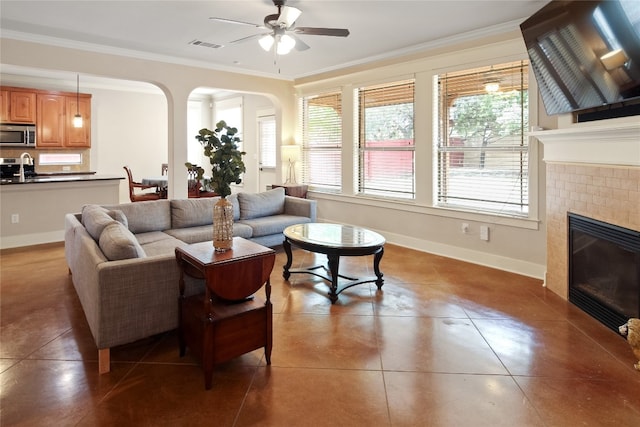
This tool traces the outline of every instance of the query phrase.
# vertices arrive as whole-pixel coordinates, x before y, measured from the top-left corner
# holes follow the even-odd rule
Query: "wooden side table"
[[[176,248],[175,253],[180,270],[179,325],[179,339],[180,355],[184,356],[187,346],[199,358],[203,366],[206,390],[212,387],[213,366],[264,346],[266,363],[270,364],[272,341],[272,305],[270,299],[270,277],[275,261],[275,251],[236,236],[231,250],[221,253],[215,251],[212,242],[204,242]],[[185,297],[185,275],[204,279],[206,283],[204,294]],[[265,300],[252,295],[265,285]]]
[[[276,188],[281,187],[285,188],[285,194],[289,196],[297,197],[302,198],[307,198],[308,185],[298,184],[273,184],[270,188]]]

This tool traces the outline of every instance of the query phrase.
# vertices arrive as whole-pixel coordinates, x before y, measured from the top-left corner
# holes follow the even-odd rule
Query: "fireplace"
[[[579,215],[568,213],[569,245],[569,301],[577,306],[608,327],[617,332],[619,327],[632,317],[636,318],[640,317],[640,232],[617,226]]]

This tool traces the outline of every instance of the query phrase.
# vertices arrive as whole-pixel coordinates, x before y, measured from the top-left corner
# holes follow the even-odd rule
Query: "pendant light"
[[[77,94],[76,107],[77,109],[76,114],[73,119],[73,127],[76,128],[82,128],[83,126],[83,119],[79,112],[79,73],[77,76]]]

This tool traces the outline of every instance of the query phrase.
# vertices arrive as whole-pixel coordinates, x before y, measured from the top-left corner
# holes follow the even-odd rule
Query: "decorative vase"
[[[213,244],[216,252],[224,252],[231,249],[233,240],[233,207],[232,203],[222,196],[214,205],[213,210]]]

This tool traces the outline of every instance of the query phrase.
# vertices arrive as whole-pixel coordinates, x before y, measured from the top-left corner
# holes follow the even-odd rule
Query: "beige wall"
[[[475,41],[475,46],[456,46],[456,50],[467,49],[463,55],[449,56],[444,48],[392,62],[326,75],[321,78],[304,78],[295,88],[292,82],[225,72],[200,67],[163,63],[4,39],[0,40],[2,64],[55,70],[152,83],[163,90],[166,101],[157,103],[153,110],[166,108],[166,123],[157,125],[159,134],[165,132],[168,142],[166,156],[170,164],[184,164],[188,152],[185,143],[187,100],[192,90],[198,87],[211,87],[235,92],[261,94],[273,103],[280,131],[278,144],[295,136],[296,112],[296,95],[322,88],[344,86],[349,88],[356,84],[417,76],[420,90],[430,91],[429,76],[447,66],[476,65],[488,59],[473,52],[475,47],[489,44],[494,59],[510,60],[523,58],[523,46],[514,33],[503,37]],[[531,202],[537,214],[532,221],[515,221],[505,218],[436,209],[429,205],[432,189],[424,183],[430,172],[420,168],[418,198],[415,203],[405,204],[355,197],[350,186],[345,195],[335,196],[310,194],[319,201],[318,219],[366,226],[379,231],[391,242],[542,278],[544,274],[545,255],[544,206],[539,206],[538,200],[544,201],[544,173],[537,175],[538,193]],[[97,145],[92,152],[92,166],[107,171],[121,167],[123,152],[112,152],[112,139],[119,139],[117,132],[110,133],[115,137],[103,138],[101,131],[108,123],[98,123]],[[416,129],[416,139],[421,138],[419,156],[430,157],[430,98],[422,96],[415,109],[422,113],[420,130]],[[479,225],[491,226],[491,237],[487,243],[479,239]],[[462,221],[470,223],[472,232],[465,235],[460,232]],[[186,197],[186,187],[183,192],[176,189],[169,197]],[[352,182],[352,171],[346,170],[345,182]],[[153,167],[149,171],[155,173],[158,161],[153,153]],[[171,177],[171,183],[184,181],[184,177]],[[135,108],[134,116],[143,113],[145,109]],[[545,166],[534,159],[534,163],[543,171]],[[349,161],[351,153],[345,152],[345,161]],[[143,163],[140,173],[147,173]],[[138,156],[149,156],[140,152]]]
[[[400,201],[395,203],[357,194],[356,181],[352,168],[343,168],[342,195],[312,194],[318,201],[318,217],[323,221],[353,224],[375,229],[395,243],[430,252],[492,266],[540,278],[544,277],[546,252],[545,229],[545,166],[542,160],[542,148],[534,138],[529,138],[532,148],[530,162],[533,166],[531,178],[536,185],[530,196],[530,219],[519,219],[439,208],[434,206],[433,141],[433,77],[440,73],[478,66],[521,60],[528,58],[520,34],[510,33],[443,49],[439,48],[419,56],[413,55],[405,60],[397,60],[391,64],[382,62],[379,66],[359,67],[297,82],[296,87],[299,96],[311,95],[333,90],[342,90],[344,118],[355,117],[353,90],[361,86],[415,78],[416,200],[411,202]],[[348,118],[343,124],[343,164],[353,164],[356,142],[353,136],[356,132]],[[530,125],[538,125],[538,100],[534,95],[531,99]],[[490,241],[480,241],[479,229],[482,224],[490,227]],[[463,235],[461,228],[463,222],[470,224],[470,232]],[[550,121],[545,118],[544,126],[548,126]],[[529,86],[535,89],[535,81]]]
[[[166,133],[168,140],[166,157],[170,164],[183,165],[187,159],[187,144],[184,137],[187,133],[187,101],[192,91],[199,87],[207,87],[242,93],[261,94],[274,103],[277,123],[282,131],[282,136],[293,135],[295,123],[295,100],[292,86],[288,81],[209,69],[205,63],[189,66],[65,48],[2,38],[0,42],[1,59],[2,64],[55,71],[65,71],[111,78],[151,83],[161,89],[165,96],[166,114],[166,123],[157,125],[161,127],[166,124]],[[186,181],[186,169],[171,176],[170,193],[170,197],[187,197],[187,187],[177,184]],[[138,110],[136,114],[145,113]]]

